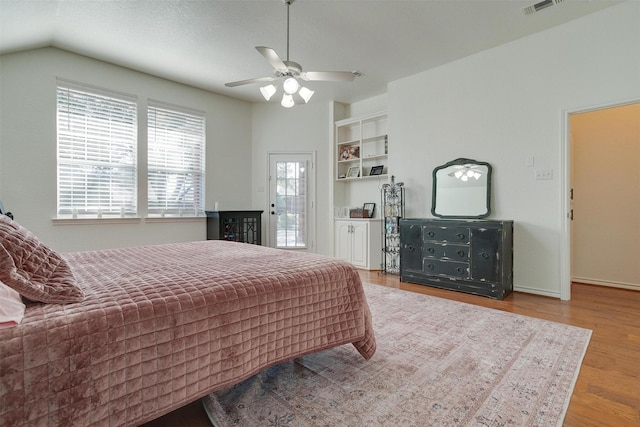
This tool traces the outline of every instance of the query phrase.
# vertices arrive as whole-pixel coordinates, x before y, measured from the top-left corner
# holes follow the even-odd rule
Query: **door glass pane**
[[[295,161],[277,161],[276,166],[276,192],[275,196],[276,208],[276,247],[283,248],[303,248],[307,246],[305,228],[306,230],[306,184],[307,186],[305,162]]]

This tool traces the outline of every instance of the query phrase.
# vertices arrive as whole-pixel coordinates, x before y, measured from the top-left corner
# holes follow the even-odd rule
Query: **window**
[[[179,108],[151,102],[148,108],[148,215],[173,215],[190,216],[197,215],[204,210],[205,148],[205,120],[203,112],[192,112]]]
[[[57,91],[57,139],[58,161],[58,214],[65,215],[71,214],[96,216],[137,214],[136,176],[137,110],[135,97],[77,85],[69,82],[58,80]]]

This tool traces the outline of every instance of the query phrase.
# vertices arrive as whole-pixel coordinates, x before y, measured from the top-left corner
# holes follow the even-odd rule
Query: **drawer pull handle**
[[[487,259],[489,258],[489,254],[488,254],[484,252],[483,251],[480,255],[483,259]]]
[[[457,237],[462,240],[463,239],[465,238],[465,234],[461,233],[459,233],[458,232]]]
[[[457,253],[460,257],[463,257],[465,254],[466,253],[462,250],[458,250]]]
[[[429,249],[428,247],[428,252],[432,254],[435,252],[435,249],[431,247]]]

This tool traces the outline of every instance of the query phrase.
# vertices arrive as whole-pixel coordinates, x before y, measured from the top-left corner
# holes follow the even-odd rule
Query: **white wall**
[[[317,201],[316,216],[315,247],[310,251],[323,254],[331,254],[333,206],[330,189],[332,165],[330,161],[331,145],[333,139],[334,103],[311,103],[303,105],[298,105],[290,109],[285,109],[278,103],[258,103],[253,105],[253,149],[251,166],[253,173],[253,208],[264,209],[263,222],[263,230],[268,230],[268,204],[267,157],[269,152],[316,152],[316,197]],[[263,232],[263,242],[268,238]]]
[[[0,197],[7,209],[13,212],[18,221],[55,249],[63,251],[85,250],[206,239],[206,228],[204,220],[167,220],[163,222],[137,221],[124,224],[54,225],[52,220],[56,215],[56,76],[138,96],[139,103],[140,149],[146,148],[145,127],[147,98],[205,111],[207,131],[207,154],[206,209],[213,209],[215,199],[226,209],[251,209],[251,105],[247,103],[56,49],[46,48],[0,56]],[[145,205],[138,207],[144,216]],[[144,175],[140,175],[139,180],[145,181]]]
[[[562,230],[564,225],[562,192],[564,168],[563,153],[564,135],[563,112],[581,107],[607,104],[640,96],[640,2],[630,1],[546,31],[440,67],[390,83],[388,93],[390,139],[390,169],[407,187],[406,217],[430,217],[432,173],[433,168],[455,158],[465,157],[488,162],[493,166],[492,218],[515,220],[514,265],[515,289],[560,297]],[[533,178],[536,169],[553,169],[553,180],[538,181]],[[525,166],[527,157],[534,157],[534,167]]]

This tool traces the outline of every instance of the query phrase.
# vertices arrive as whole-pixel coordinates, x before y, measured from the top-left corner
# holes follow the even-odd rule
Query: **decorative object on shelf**
[[[346,147],[342,147],[340,153],[338,161],[358,160],[360,157],[360,147],[358,146],[344,146]]]
[[[359,174],[360,168],[357,166],[353,166],[349,168],[346,175],[347,178],[354,178],[359,176]]]
[[[353,208],[349,210],[349,217],[352,218],[366,218],[364,209],[362,208]]]
[[[383,261],[382,268],[383,272],[391,274],[400,274],[400,240],[399,221],[404,215],[404,194],[405,188],[403,182],[395,183],[395,176],[391,175],[390,182],[383,185],[381,191],[381,195],[384,219],[384,223],[382,229],[382,241]]]
[[[286,108],[294,107],[295,103],[294,95],[298,95],[306,104],[315,92],[300,85],[298,78],[307,81],[353,81],[356,76],[363,75],[357,71],[311,71],[303,72],[300,64],[289,60],[289,13],[290,5],[296,0],[283,0],[287,7],[287,27],[286,60],[283,61],[274,50],[268,47],[258,46],[256,48],[267,60],[273,68],[273,76],[255,78],[234,82],[226,83],[225,87],[233,87],[247,84],[268,82],[280,79],[284,79],[283,86],[283,96],[281,101],[281,105]],[[263,97],[268,101],[277,91],[275,84],[269,84],[260,88]]]
[[[374,214],[375,208],[375,203],[364,203],[363,208],[363,210],[367,218],[372,218]]]
[[[379,166],[374,166],[371,168],[370,173],[369,175],[373,176],[377,175],[381,175],[383,171],[384,166],[382,165],[377,165]]]

